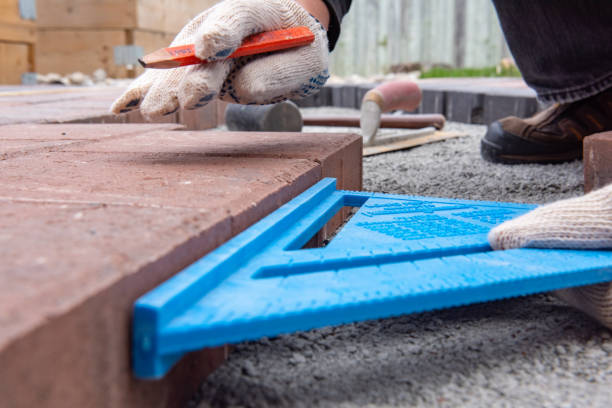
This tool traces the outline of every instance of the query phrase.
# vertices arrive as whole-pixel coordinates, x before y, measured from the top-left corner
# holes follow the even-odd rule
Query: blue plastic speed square
[[[436,309],[612,280],[612,253],[607,251],[520,249],[493,252],[487,241],[487,234],[492,227],[532,209],[530,205],[390,195],[335,190],[335,179],[325,179],[135,302],[133,326],[133,366],[136,376],[143,378],[160,378],[187,352],[208,347],[325,326]],[[345,206],[361,207],[325,248],[301,249],[330,218]]]

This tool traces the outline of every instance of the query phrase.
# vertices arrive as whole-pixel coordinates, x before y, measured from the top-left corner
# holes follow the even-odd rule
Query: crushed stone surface
[[[549,294],[543,294],[438,311],[325,328],[236,345],[227,362],[205,380],[197,394],[188,405],[192,407],[389,407],[404,406],[427,407],[609,407],[612,400],[612,336],[608,330]],[[580,195],[582,191],[582,162],[575,162],[558,165],[496,165],[484,162],[479,156],[479,142],[486,129],[482,126],[449,123],[446,129],[465,131],[465,137],[364,159],[364,189],[370,191],[471,199],[539,203]]]

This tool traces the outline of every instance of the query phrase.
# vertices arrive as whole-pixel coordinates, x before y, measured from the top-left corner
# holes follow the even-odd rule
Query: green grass
[[[498,68],[494,66],[489,67],[479,68],[439,68],[435,67],[421,73],[420,78],[432,78],[455,77],[520,77],[521,75],[518,69],[514,66],[507,68],[501,68],[498,73]]]

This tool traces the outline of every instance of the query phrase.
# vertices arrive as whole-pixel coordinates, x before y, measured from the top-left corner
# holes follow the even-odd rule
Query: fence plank
[[[425,65],[440,64],[448,64],[460,67],[478,67],[495,65],[504,57],[510,56],[493,7],[489,0],[355,0],[349,13],[344,20],[340,40],[331,58],[331,69],[333,74],[344,76],[355,74],[370,75],[387,73],[393,64],[419,62]]]

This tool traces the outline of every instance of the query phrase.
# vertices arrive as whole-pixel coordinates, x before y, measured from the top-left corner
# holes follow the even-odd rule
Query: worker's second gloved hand
[[[273,103],[290,98],[297,99],[316,93],[328,78],[328,43],[326,31],[322,25],[294,0],[225,0],[205,11],[186,25],[172,42],[171,46],[194,43],[197,56],[202,59],[217,61],[203,65],[195,65],[164,70],[149,69],[132,83],[128,89],[113,105],[111,109],[114,114],[124,113],[139,108],[145,117],[150,119],[176,112],[179,108],[196,109],[205,105],[217,97],[229,102],[245,104],[253,103],[262,104]],[[231,60],[223,59],[239,47],[245,37],[258,32],[290,28],[297,26],[307,26],[315,35],[315,41],[309,45],[265,55],[243,57]]]
[[[489,242],[494,249],[509,249],[523,247],[575,249],[612,249],[612,184],[583,196],[564,200],[542,206],[524,215],[501,224],[489,233]],[[604,325],[612,330],[612,282],[579,287],[556,291],[557,296],[595,318]]]

